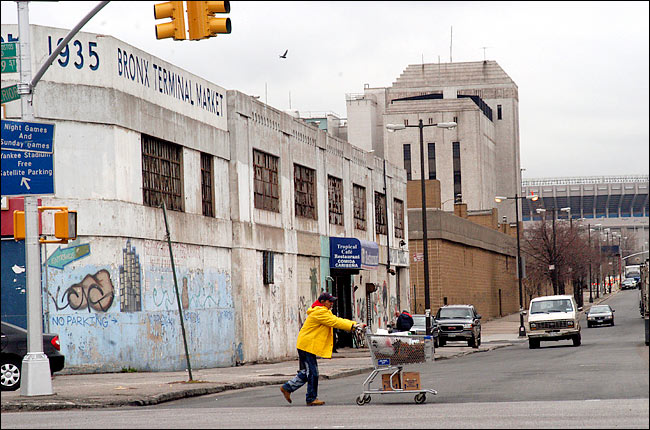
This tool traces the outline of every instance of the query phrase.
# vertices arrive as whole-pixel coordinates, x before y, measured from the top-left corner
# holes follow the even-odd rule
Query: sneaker
[[[313,400],[315,401],[309,402],[308,401],[307,406],[317,406],[324,405],[325,403],[325,402],[318,399]]]
[[[292,403],[291,397],[291,393],[285,389],[283,388],[285,387],[280,387],[280,390],[284,396],[288,403]]]

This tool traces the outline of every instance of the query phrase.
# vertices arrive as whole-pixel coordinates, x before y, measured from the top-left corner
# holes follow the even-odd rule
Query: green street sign
[[[1,72],[4,73],[13,73],[17,72],[17,59],[15,58],[3,58],[0,60],[1,62]]]
[[[16,42],[12,42],[10,43],[1,43],[1,58],[7,58],[16,57],[17,53]]]
[[[1,89],[1,103],[3,104],[11,101],[18,100],[20,97],[17,90],[17,84],[14,84],[14,85],[7,87]]]

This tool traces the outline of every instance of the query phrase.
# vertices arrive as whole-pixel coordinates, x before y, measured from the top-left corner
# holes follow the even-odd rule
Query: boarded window
[[[343,225],[343,187],[342,180],[332,176],[328,176],[328,190],[329,200],[328,204],[329,208],[329,220],[330,224],[339,225]]]
[[[203,215],[213,217],[214,215],[214,211],[212,177],[212,156],[208,154],[202,153],[201,156],[201,179],[202,201],[202,211]]]
[[[279,158],[270,154],[265,153],[254,149],[253,154],[254,182],[254,208],[276,212],[280,212],[279,199],[278,168],[279,162]]]
[[[295,216],[316,219],[317,219],[316,202],[316,193],[315,170],[295,164],[294,169],[295,204]]]
[[[355,228],[361,230],[366,230],[366,191],[364,187],[354,184],[353,185],[354,213],[354,218]]]
[[[394,214],[394,223],[395,237],[402,239],[404,238],[404,216],[403,201],[398,199],[394,199],[394,204],[393,208]]]
[[[168,210],[183,211],[182,150],[181,146],[146,135],[141,135],[142,159],[143,195],[144,205],[154,207],[162,206],[163,200]]]
[[[386,235],[387,233],[386,199],[385,195],[381,193],[375,192],[375,207],[376,229],[376,234],[382,234]]]

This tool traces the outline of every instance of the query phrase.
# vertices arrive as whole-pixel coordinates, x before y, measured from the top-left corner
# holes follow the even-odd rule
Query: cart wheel
[[[364,403],[370,403],[371,400],[371,396],[369,395],[365,395],[363,398]]]
[[[426,400],[426,394],[424,393],[420,393],[416,395],[414,399],[416,404],[421,404],[425,402]]]
[[[356,401],[357,405],[362,406],[366,403],[365,400],[363,396],[358,396],[356,399]]]

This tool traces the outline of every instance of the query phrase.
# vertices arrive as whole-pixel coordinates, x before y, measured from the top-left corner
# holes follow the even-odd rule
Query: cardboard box
[[[421,390],[420,372],[403,372],[403,390]]]
[[[392,375],[385,373],[387,374],[382,374],[382,387],[383,391],[391,391],[393,390],[390,385],[390,376]],[[397,389],[401,389],[401,380],[400,382],[399,374],[397,374],[393,376],[393,387]]]

